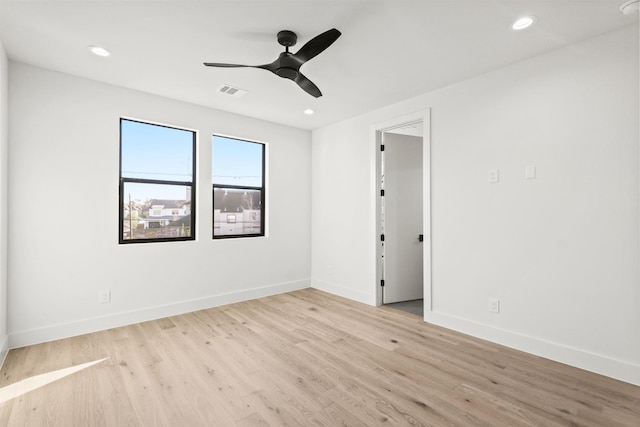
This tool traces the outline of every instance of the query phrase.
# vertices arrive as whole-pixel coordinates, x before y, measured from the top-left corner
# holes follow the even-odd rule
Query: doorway
[[[412,117],[405,117],[387,125],[376,129],[376,144],[378,144],[377,179],[378,198],[377,205],[377,220],[379,235],[377,255],[377,275],[379,279],[378,303],[403,310],[424,317],[425,301],[430,305],[430,267],[429,166],[428,113],[423,112]]]

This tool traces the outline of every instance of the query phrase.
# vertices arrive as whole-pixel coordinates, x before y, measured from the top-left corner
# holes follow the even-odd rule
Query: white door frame
[[[423,121],[423,201],[424,205],[423,214],[423,231],[424,235],[423,248],[423,261],[424,271],[423,275],[424,291],[424,308],[425,318],[432,307],[431,272],[431,188],[430,183],[431,171],[430,108],[410,114],[399,117],[377,124],[372,127],[375,158],[374,172],[375,186],[375,251],[375,299],[377,307],[382,304],[382,293],[381,280],[383,276],[381,258],[382,252],[381,237],[381,200],[380,196],[381,184],[381,154],[380,147],[382,139],[382,135],[385,131],[400,127],[405,124]]]

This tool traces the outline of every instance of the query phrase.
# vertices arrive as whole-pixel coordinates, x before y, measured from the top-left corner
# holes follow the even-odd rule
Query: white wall
[[[7,190],[8,174],[7,169],[8,163],[7,159],[8,147],[8,63],[6,53],[1,41],[0,44],[0,367],[5,359],[9,346],[7,327],[7,213]]]
[[[192,105],[16,63],[9,62],[11,125],[9,151],[11,161],[9,195],[11,226],[9,232],[9,329],[11,346],[15,347],[192,310],[310,286],[310,132]],[[197,241],[118,245],[118,184],[119,120],[121,116],[199,130],[197,185]],[[212,240],[211,136],[214,132],[268,143],[267,238]],[[98,304],[99,290],[111,290],[112,303]]]
[[[638,27],[634,26],[594,38],[359,117],[314,131],[312,146],[312,286],[368,303],[375,304],[375,154],[372,125],[431,107],[432,289],[433,310],[425,312],[425,320],[640,385],[639,197],[638,170]],[[489,314],[488,300],[491,296],[501,299],[501,314]],[[538,177],[534,180],[524,180],[525,166],[536,165]],[[500,168],[500,183],[488,184],[488,170]]]

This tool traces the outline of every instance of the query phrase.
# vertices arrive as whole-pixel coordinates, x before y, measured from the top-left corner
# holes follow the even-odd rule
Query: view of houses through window
[[[167,126],[126,119],[120,119],[120,184],[119,188],[120,206],[120,243],[184,240],[195,240],[195,178],[196,132]],[[265,236],[265,144],[229,137],[214,135],[212,141],[213,238]]]
[[[213,135],[212,158],[213,210],[213,238],[264,236],[264,204],[265,195],[264,182],[265,145],[261,143]]]
[[[137,242],[183,240],[193,240],[195,235],[194,207],[195,197],[195,153],[196,133],[192,131],[124,119],[120,120],[120,243]]]

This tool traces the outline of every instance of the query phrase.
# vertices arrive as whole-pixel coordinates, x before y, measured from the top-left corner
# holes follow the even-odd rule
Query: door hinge
[[[381,189],[381,195],[382,197],[385,196],[385,190],[383,189]]]
[[[383,278],[380,282],[380,286],[383,287],[385,286],[385,282]]]
[[[382,152],[385,151],[385,146],[383,143],[380,147],[380,149]]]
[[[384,242],[385,240],[385,235],[383,234],[381,234],[381,241]]]

